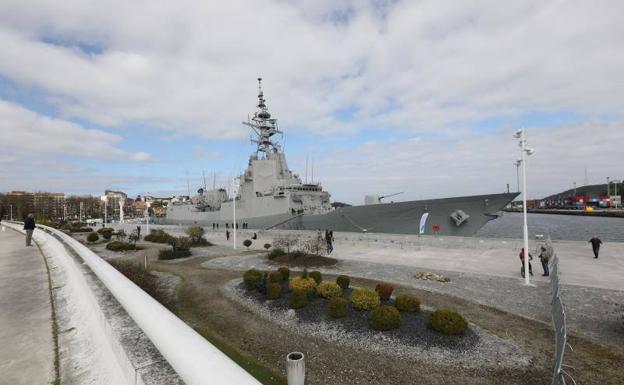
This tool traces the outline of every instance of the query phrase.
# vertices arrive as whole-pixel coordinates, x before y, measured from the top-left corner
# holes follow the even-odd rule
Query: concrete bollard
[[[305,357],[303,353],[299,352],[292,352],[287,355],[287,379],[288,385],[305,385]]]

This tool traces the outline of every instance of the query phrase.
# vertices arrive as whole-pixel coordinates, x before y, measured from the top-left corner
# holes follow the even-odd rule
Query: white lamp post
[[[517,175],[517,191],[520,191],[519,184],[519,167],[521,164],[522,163],[521,160],[518,160],[514,162],[515,167],[516,165]]]
[[[101,199],[104,203],[105,208],[104,213],[104,226],[106,226],[107,220],[107,196],[105,195],[101,197]]]
[[[524,249],[524,267],[525,285],[530,285],[529,270],[529,256],[528,237],[527,214],[527,198],[526,175],[526,168],[527,156],[533,154],[534,150],[527,147],[525,132],[523,129],[518,129],[514,137],[519,140],[519,145],[521,148],[521,157],[520,161],[522,165],[523,173],[522,172],[523,178],[523,227]]]

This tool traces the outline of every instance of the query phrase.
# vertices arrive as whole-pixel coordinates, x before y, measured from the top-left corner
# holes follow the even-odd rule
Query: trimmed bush
[[[369,323],[371,327],[375,330],[382,331],[386,331],[396,329],[400,327],[401,323],[401,317],[399,311],[395,307],[391,306],[381,306],[371,311],[369,315]]]
[[[253,290],[258,288],[261,282],[263,275],[264,274],[260,271],[255,269],[251,269],[247,271],[246,271],[243,276],[243,280],[245,285],[248,290]]]
[[[129,243],[118,241],[110,241],[106,246],[107,249],[113,251],[117,252],[121,251],[136,250],[136,245]]]
[[[308,303],[308,292],[304,290],[294,290],[291,295],[291,296],[289,300],[289,304],[290,308],[297,309],[299,309],[305,307]]]
[[[335,297],[341,297],[343,294],[343,290],[339,285],[334,282],[330,281],[322,281],[316,288],[316,293],[323,298],[328,299]]]
[[[78,233],[93,232],[93,229],[90,227],[73,227],[68,230],[72,233]]]
[[[283,276],[281,272],[277,271],[273,271],[269,273],[268,274],[268,282],[271,283],[278,283],[278,284],[283,282]]]
[[[376,285],[375,290],[379,295],[380,299],[385,301],[389,300],[394,289],[394,288],[391,284],[385,283],[380,283]]]
[[[290,271],[288,267],[281,267],[277,270],[282,274],[283,280],[284,281],[288,281],[290,273]]]
[[[342,297],[331,297],[328,303],[328,313],[331,318],[342,318],[346,316],[347,312],[347,303],[348,303],[346,299]]]
[[[207,242],[205,238],[203,238],[205,232],[203,228],[204,227],[196,226],[189,226],[185,231],[185,233],[189,236],[191,243],[191,244],[196,245],[204,244]]]
[[[320,272],[318,271],[313,271],[308,275],[315,280],[318,285],[322,280],[322,276]]]
[[[149,234],[144,236],[144,240],[147,241],[157,243],[170,243],[174,241],[175,237],[169,234],[163,230],[157,229],[152,229]]]
[[[396,297],[395,304],[396,308],[400,311],[409,312],[415,313],[420,311],[420,299],[413,295],[397,295]]]
[[[268,259],[272,260],[273,259],[286,255],[286,252],[282,249],[278,248],[274,248],[269,252],[268,257]]]
[[[263,247],[267,250],[270,248],[271,248],[271,244],[267,243],[265,243]]]
[[[453,310],[447,309],[442,309],[434,311],[429,317],[428,323],[431,328],[445,335],[461,335],[465,334],[468,328],[468,323],[460,314]]]
[[[248,239],[247,239],[243,241],[243,245],[247,248],[248,248],[252,245],[252,241]]]
[[[191,256],[190,246],[191,244],[190,239],[186,237],[181,237],[175,238],[170,243],[173,249],[159,251],[159,260],[166,260],[177,259],[186,257]]]
[[[289,289],[292,291],[298,291],[296,290],[315,293],[315,291],[317,284],[315,280],[311,278],[297,277],[291,279],[289,283]]]
[[[114,233],[108,231],[106,232],[101,233],[103,238],[107,240],[110,240],[112,238],[112,234]]]
[[[97,241],[99,240],[99,236],[96,232],[92,232],[88,234],[86,238],[88,242],[92,243]]]
[[[102,234],[107,233],[105,232],[110,232],[110,233],[114,232],[114,229],[109,227],[102,227],[97,230],[97,233]]]
[[[336,283],[343,289],[347,290],[350,284],[350,277],[345,275],[339,275],[336,279]]]
[[[267,298],[272,299],[277,299],[281,297],[282,293],[282,288],[281,284],[277,283],[269,283],[267,286]]]
[[[380,305],[380,299],[378,294],[375,290],[367,288],[362,288],[352,291],[350,299],[354,309],[359,310],[370,310],[375,308]]]
[[[164,289],[159,284],[158,276],[153,275],[140,266],[132,262],[119,260],[120,259],[112,259],[107,262],[129,279],[159,302],[169,308],[172,306],[172,301],[169,297]]]

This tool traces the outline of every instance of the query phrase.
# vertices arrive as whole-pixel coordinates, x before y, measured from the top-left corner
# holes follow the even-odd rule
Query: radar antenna
[[[247,122],[241,122],[245,125],[251,127],[257,137],[250,140],[258,145],[256,152],[263,152],[265,156],[272,152],[276,153],[280,151],[280,147],[279,143],[271,141],[271,137],[278,133],[282,134],[277,125],[277,119],[271,117],[267,107],[262,88],[262,78],[258,78],[258,102],[257,106],[258,110],[253,115],[253,117],[249,118]]]

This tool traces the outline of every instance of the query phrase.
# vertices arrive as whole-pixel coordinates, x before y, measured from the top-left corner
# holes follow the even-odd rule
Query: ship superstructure
[[[331,206],[329,193],[323,189],[320,183],[305,183],[288,168],[286,157],[274,136],[282,133],[275,118],[269,112],[262,87],[262,79],[258,78],[258,109],[244,124],[251,128],[256,149],[250,156],[246,170],[237,179],[239,187],[230,198],[225,189],[198,189],[198,195],[189,203],[172,204],[168,208],[164,223],[197,224],[222,228],[233,226],[234,203],[236,207],[236,226],[244,222],[248,228],[265,229],[279,228],[284,229],[330,229],[336,231],[384,232],[389,233],[433,233],[455,235],[473,235],[488,221],[496,217],[498,212],[518,194],[514,193],[391,203],[376,202],[360,206],[344,207],[335,209]]]

